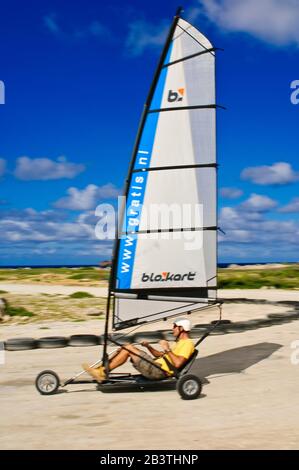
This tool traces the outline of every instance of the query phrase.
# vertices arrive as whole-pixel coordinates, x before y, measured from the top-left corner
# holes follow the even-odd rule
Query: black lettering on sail
[[[178,93],[175,92],[171,90],[169,90],[168,97],[168,102],[175,102],[178,98]]]

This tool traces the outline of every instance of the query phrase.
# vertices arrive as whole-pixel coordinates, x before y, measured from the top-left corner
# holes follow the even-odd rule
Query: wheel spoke
[[[49,374],[43,376],[41,376],[39,380],[39,386],[41,390],[46,392],[48,393],[54,390],[57,385],[57,382],[55,378]]]
[[[198,388],[198,384],[193,380],[187,380],[184,385],[184,390],[186,394],[191,395],[197,392]]]

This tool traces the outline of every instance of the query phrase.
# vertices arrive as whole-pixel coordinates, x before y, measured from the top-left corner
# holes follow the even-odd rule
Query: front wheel
[[[184,375],[178,380],[176,388],[182,399],[187,400],[192,400],[197,398],[200,396],[202,389],[202,382],[197,376],[189,374],[185,374],[187,375]]]
[[[35,385],[40,394],[44,395],[48,395],[55,394],[57,391],[60,385],[60,380],[57,374],[54,372],[50,370],[45,370],[38,374],[38,375],[35,382]]]

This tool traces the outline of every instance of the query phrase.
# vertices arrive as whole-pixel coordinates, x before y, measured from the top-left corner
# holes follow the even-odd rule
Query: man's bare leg
[[[131,357],[132,361],[135,363],[139,358],[141,351],[137,348],[131,344],[126,344],[113,356],[109,362],[109,371],[121,366],[123,364]],[[93,368],[92,368],[87,364],[83,364],[84,370],[90,374],[94,378],[99,381],[104,380],[106,376],[105,373],[105,369],[103,365]]]
[[[138,360],[141,352],[140,350],[131,344],[125,344],[119,351],[117,355],[112,358],[109,363],[109,370],[112,370],[116,368],[121,366],[123,364],[131,357],[132,361],[135,362]]]

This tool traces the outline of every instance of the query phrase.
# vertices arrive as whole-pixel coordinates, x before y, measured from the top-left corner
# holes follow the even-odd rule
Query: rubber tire
[[[81,347],[92,346],[96,346],[100,344],[100,341],[98,336],[90,334],[80,334],[76,335],[71,335],[68,341],[68,346]]]
[[[111,341],[108,342],[111,346],[116,347],[119,345],[123,345],[134,342],[134,338],[133,335],[116,334],[109,335],[109,337],[113,340],[117,341],[118,344],[116,344]]]
[[[223,328],[217,328],[211,332],[211,336],[222,335],[227,334],[228,332],[228,330]]]
[[[100,345],[104,345],[105,343],[105,337],[104,335],[100,335],[96,338],[98,338],[98,344]]]
[[[176,388],[178,392],[182,399],[187,400],[191,400],[196,399],[200,396],[202,389],[202,383],[200,379],[196,376],[191,374],[186,374],[179,378],[179,379],[177,383]],[[193,380],[195,389],[192,393],[188,392],[186,388],[186,383]]]
[[[66,347],[68,343],[68,342],[67,338],[60,336],[56,336],[58,337],[52,336],[54,337],[44,337],[37,340],[37,347],[43,349],[59,348]]]
[[[163,333],[161,332],[140,332],[133,335],[133,342],[136,343],[140,343],[143,341],[147,341],[151,343],[156,343],[163,339]]]
[[[267,319],[261,319],[258,325],[258,328],[262,328],[271,326],[272,325],[272,321],[273,320],[265,318]]]
[[[246,323],[245,321],[241,321],[239,322],[235,322],[230,325],[227,329],[227,332],[230,333],[235,333],[242,332],[246,331]]]
[[[172,331],[168,330],[164,330],[162,333],[163,339],[167,340],[168,341],[174,341],[174,337],[172,333]]]
[[[36,388],[41,395],[52,395],[56,393],[60,385],[60,380],[58,376],[54,371],[50,370],[45,370],[41,372],[40,372],[36,378],[35,384]],[[41,376],[48,374],[46,375],[52,375],[56,382],[56,385],[54,389],[49,392],[47,392],[43,390],[39,387],[39,380]]]
[[[196,327],[194,329],[193,327],[189,334],[190,338],[193,339],[197,339],[203,336],[207,331],[208,330],[207,327],[202,328]],[[174,339],[175,338],[171,339],[174,340]]]
[[[8,339],[5,343],[5,349],[9,351],[31,350],[37,348],[37,341],[33,338],[11,338],[13,339]]]
[[[289,314],[279,313],[275,313],[271,314],[268,314],[267,317],[268,318],[272,320],[273,319],[287,319],[287,315]]]
[[[258,319],[252,319],[254,320],[249,320],[245,322],[245,327],[244,329],[249,331],[250,330],[254,330],[259,328],[259,324],[260,320]]]

